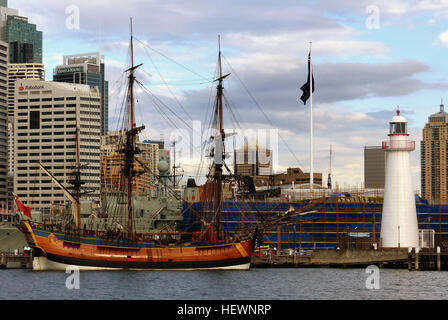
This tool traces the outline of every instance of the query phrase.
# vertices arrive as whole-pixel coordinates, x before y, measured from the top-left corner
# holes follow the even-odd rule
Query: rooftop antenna
[[[444,109],[443,98],[441,98],[440,112],[443,113],[444,111]]]

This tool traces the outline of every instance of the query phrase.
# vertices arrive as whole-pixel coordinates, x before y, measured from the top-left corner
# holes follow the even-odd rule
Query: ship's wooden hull
[[[38,226],[31,226],[28,222],[24,222],[21,229],[25,234],[29,245],[34,248],[37,254],[58,265],[74,265],[87,268],[98,269],[126,269],[149,270],[198,270],[221,269],[232,269],[245,270],[249,269],[253,246],[253,239],[248,239],[240,242],[206,245],[200,245],[166,246],[158,245],[151,241],[121,241],[105,243],[104,239],[93,236],[82,236],[75,240],[60,232],[52,232]],[[40,265],[52,266],[52,263],[41,263]],[[40,268],[41,269],[53,269],[52,267]]]

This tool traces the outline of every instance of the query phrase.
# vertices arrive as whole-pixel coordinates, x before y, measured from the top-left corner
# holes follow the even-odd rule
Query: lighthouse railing
[[[415,141],[401,140],[393,140],[389,141],[383,141],[382,144],[382,149],[384,150],[397,151],[414,151],[415,149]]]

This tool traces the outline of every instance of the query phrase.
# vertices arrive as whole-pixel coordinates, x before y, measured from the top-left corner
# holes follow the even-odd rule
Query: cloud
[[[446,80],[429,82],[425,76],[433,70],[433,64],[420,62],[412,53],[397,54],[390,40],[387,45],[381,41],[382,29],[377,36],[365,28],[366,8],[371,5],[379,6],[382,24],[401,24],[412,20],[423,12],[435,23],[448,13],[447,0],[439,1],[370,0],[320,0],[316,2],[289,0],[280,1],[260,0],[255,4],[238,0],[218,1],[144,0],[128,0],[124,6],[122,0],[43,0],[39,1],[10,0],[10,6],[17,8],[44,32],[44,58],[49,70],[62,61],[62,55],[97,50],[98,46],[106,57],[107,77],[110,82],[111,94],[110,101],[111,129],[115,129],[122,106],[125,83],[129,40],[129,16],[134,18],[135,49],[137,59],[144,63],[143,71],[139,71],[138,76],[157,98],[152,97],[139,88],[137,119],[147,125],[146,136],[158,139],[161,132],[168,138],[177,127],[188,129],[184,122],[201,119],[204,126],[209,123],[216,83],[210,82],[216,66],[217,34],[221,34],[224,57],[224,70],[232,75],[224,85],[233,116],[225,106],[226,122],[230,128],[235,121],[244,128],[280,128],[281,136],[279,150],[282,167],[299,166],[307,171],[309,160],[309,109],[299,102],[300,87],[306,81],[309,41],[313,41],[314,70],[316,89],[314,97],[316,171],[328,172],[330,143],[334,148],[333,172],[336,181],[356,184],[363,181],[363,146],[378,145],[387,133],[388,122],[393,113],[391,102],[426,90],[447,89]],[[71,4],[80,8],[80,30],[66,29],[66,9]],[[438,37],[439,45],[447,46],[448,40],[447,30]],[[366,110],[373,99],[383,102],[372,110]],[[169,57],[170,61],[161,57],[155,50]],[[192,160],[187,158],[185,162],[191,166]],[[411,124],[414,114],[408,113]]]
[[[378,95],[391,96],[390,89],[398,95],[407,93],[410,87],[387,89],[390,83],[402,83],[398,80],[426,71],[427,67],[414,61],[403,61],[398,63],[386,64],[374,72],[371,71],[376,65],[350,64],[351,73],[343,80],[347,83],[341,84],[340,77],[341,72],[334,72],[333,80],[328,79],[324,87],[321,82],[319,90],[324,92],[333,89],[350,91],[336,100],[332,100],[333,94],[328,95],[329,101],[317,103],[314,112],[316,163],[316,172],[327,173],[329,160],[329,147],[331,143],[335,150],[334,175],[339,177],[340,182],[344,181],[355,184],[363,180],[363,147],[367,145],[380,145],[382,140],[387,139],[388,123],[394,114],[394,110],[386,109],[369,112],[353,111],[343,107],[344,101],[368,97],[368,92],[374,92]],[[307,171],[309,160],[309,108],[299,104],[297,100],[297,87],[284,88],[286,82],[276,75],[257,74],[253,75],[245,75],[252,80],[260,79],[254,87],[250,80],[248,84],[252,89],[252,94],[259,102],[261,111],[248,96],[244,89],[233,84],[226,85],[226,94],[239,105],[232,104],[232,108],[241,129],[275,128],[280,129],[279,149],[281,166],[298,166]],[[180,100],[192,119],[201,120],[205,127],[211,114],[210,89],[214,95],[215,88],[209,88],[198,91],[185,91]],[[167,115],[180,127],[185,128],[184,124],[171,113],[165,110],[166,115],[156,109],[151,101],[141,99],[141,104],[145,106],[144,119],[150,119],[152,133],[165,132],[167,138],[176,127],[166,122]],[[159,97],[179,116],[187,119],[174,100],[167,95]],[[228,132],[232,131],[232,120],[226,107],[226,121]],[[403,108],[407,117],[412,118],[413,112],[407,108]],[[366,75],[359,75],[360,70],[364,70]],[[191,163],[191,158],[180,160]],[[377,84],[371,86],[369,80]],[[326,77],[333,77],[330,72]],[[287,93],[291,98],[284,98]],[[362,88],[365,84],[369,88]],[[325,92],[320,98],[325,97]],[[412,89],[418,90],[418,86]],[[192,174],[191,170],[186,172]]]
[[[417,78],[418,75],[428,71],[430,67],[415,60],[404,60],[397,62],[376,64],[364,63],[322,63],[314,65],[314,72],[316,91],[314,96],[316,103],[332,103],[358,99],[365,99],[373,97],[381,97],[404,96],[421,90],[430,88],[431,84],[426,83]],[[238,101],[242,109],[254,105],[237,79],[241,79],[245,84],[265,106],[279,110],[291,108],[296,105],[300,94],[299,88],[306,82],[307,69],[306,60],[294,63],[285,59],[277,59],[273,57],[253,55],[250,59],[235,59],[237,67],[228,70],[234,74],[231,78],[234,83],[230,85],[235,88],[239,83],[240,89],[232,94],[233,100]],[[234,59],[229,59],[232,67]]]
[[[439,35],[436,41],[436,44],[446,47],[448,47],[448,30],[446,31],[445,31],[440,34]]]

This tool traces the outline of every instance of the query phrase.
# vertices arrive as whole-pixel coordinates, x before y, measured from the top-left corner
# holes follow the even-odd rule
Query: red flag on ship
[[[24,213],[24,215],[32,219],[31,212],[32,208],[27,206],[23,205],[16,194],[13,194],[15,201],[19,210]]]

